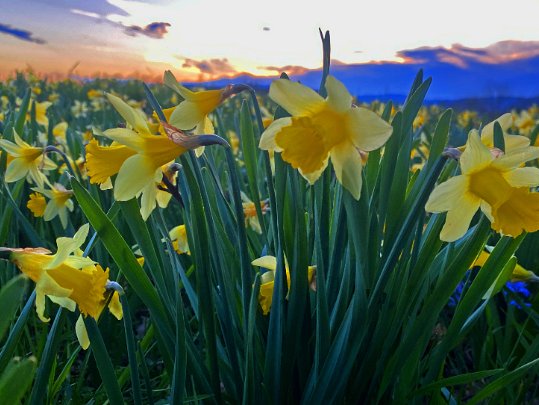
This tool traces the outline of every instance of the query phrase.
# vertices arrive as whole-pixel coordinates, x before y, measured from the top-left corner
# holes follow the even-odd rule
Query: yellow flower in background
[[[49,94],[48,98],[47,98],[49,102],[53,103],[54,102],[58,100],[60,96],[58,93],[54,92],[50,94]]]
[[[66,134],[68,126],[67,122],[61,122],[54,126],[53,130],[53,134],[57,142],[61,143],[65,143],[66,141]]]
[[[519,133],[523,135],[529,135],[536,125],[536,121],[533,117],[527,110],[522,110],[515,120],[515,126],[519,129]]]
[[[228,86],[222,89],[214,90],[192,91],[179,84],[171,71],[165,71],[164,76],[164,84],[180,95],[184,100],[175,108],[170,116],[169,123],[173,126],[181,130],[190,130],[194,129],[193,134],[197,135],[208,134],[213,134],[215,131],[212,123],[208,116],[212,112],[227,98],[236,93],[232,86]],[[197,157],[203,153],[204,148],[195,150]]]
[[[172,228],[169,232],[169,236],[172,242],[173,247],[175,251],[179,254],[187,253],[189,256],[190,252],[188,242],[186,229],[185,224]]]
[[[494,126],[495,122],[498,122],[502,128],[505,146],[505,153],[509,154],[518,152],[519,150],[528,148],[530,144],[530,141],[528,137],[517,135],[512,135],[505,132],[512,126],[513,120],[511,113],[506,113],[487,125],[485,125],[481,131],[481,142],[490,149],[494,148]],[[478,132],[475,129],[471,131]]]
[[[14,137],[15,143],[9,141],[4,139],[0,139],[0,148],[4,149],[9,155],[13,158],[6,168],[5,177],[5,181],[9,183],[17,181],[28,175],[33,182],[40,187],[43,187],[44,181],[48,181],[40,170],[52,170],[56,168],[56,164],[44,155],[44,148],[36,147],[30,145],[21,139],[18,134],[14,131]]]
[[[298,83],[283,79],[275,80],[271,85],[269,94],[270,98],[286,110],[292,117],[277,119],[262,134],[259,147],[264,150],[273,150],[281,153],[283,160],[289,163],[295,168],[312,184],[316,181],[327,166],[330,156],[338,181],[358,200],[360,196],[362,181],[362,161],[358,150],[371,151],[383,146],[393,131],[391,126],[370,110],[352,105],[352,97],[342,83],[332,76],[328,76],[325,85],[328,95],[326,100],[309,88]]]
[[[264,268],[268,270],[261,275],[261,282],[259,296],[259,302],[264,315],[268,314],[271,308],[273,294],[275,274],[277,267],[277,259],[273,256],[264,256],[250,262],[252,265]],[[308,281],[311,286],[313,283],[317,266],[308,266]],[[290,271],[285,258],[285,268],[288,288],[290,291]]]
[[[39,102],[32,101],[27,113],[26,118],[27,121],[30,120],[32,107],[35,106],[36,123],[43,125],[47,129],[49,122],[48,118],[46,114],[47,109],[53,104],[48,101],[39,103]]]
[[[75,118],[84,117],[87,115],[88,111],[88,106],[86,102],[82,102],[78,100],[74,100],[74,104],[71,108],[72,113]]]
[[[9,104],[9,98],[7,96],[3,95],[1,97],[0,95],[0,100],[2,107],[2,109],[7,109],[7,108]]]
[[[170,117],[170,124],[182,130],[190,130],[196,127],[195,134],[209,133],[213,133],[213,125],[207,116],[224,100],[226,88],[218,90],[211,90],[194,92],[179,84],[171,71],[165,71],[164,76],[164,83],[181,96],[184,100],[175,108]],[[203,132],[205,129],[211,129],[211,132]]]
[[[43,195],[39,193],[35,192],[35,193],[30,194],[29,199],[27,203],[27,208],[33,213],[34,217],[41,217],[44,215],[46,207],[46,201]]]
[[[527,270],[519,264],[517,263],[515,267],[512,272],[511,281],[518,281],[539,282],[539,278],[534,272]],[[483,250],[474,262],[471,267],[482,267],[490,256],[490,252]],[[487,246],[488,251],[494,249]]]
[[[262,231],[261,226],[258,218],[256,210],[255,203],[250,200],[245,193],[241,192],[241,196],[245,221],[245,225],[250,227],[251,229],[261,235]],[[267,201],[260,201],[260,206],[263,215],[269,211],[269,205]]]
[[[49,190],[42,188],[34,188],[33,190],[45,196],[49,199],[44,212],[43,217],[45,221],[49,221],[53,219],[57,216],[59,216],[63,229],[66,229],[68,220],[68,210],[73,212],[74,206],[73,201],[70,199],[73,194],[73,190],[66,190],[65,187],[60,184],[56,183]]]
[[[531,147],[504,155],[493,154],[481,141],[476,131],[470,131],[466,147],[460,158],[461,175],[452,178],[436,187],[430,196],[425,208],[429,212],[438,213],[447,211],[447,217],[439,238],[445,241],[455,241],[465,234],[476,211],[480,208],[490,220],[494,230],[503,234],[515,237],[525,231],[532,232],[539,229],[539,193],[530,193],[529,188],[539,185],[539,169],[532,167],[518,167],[523,163],[539,157],[539,148]]]
[[[104,97],[103,92],[99,90],[91,89],[89,91],[88,89],[87,95],[88,99],[92,100],[102,98]]]

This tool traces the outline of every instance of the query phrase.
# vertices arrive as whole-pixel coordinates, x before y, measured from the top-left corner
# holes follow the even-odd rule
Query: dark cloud
[[[263,31],[270,31],[271,28],[267,26],[264,26],[263,29]]]
[[[34,37],[32,33],[28,31],[20,29],[14,28],[9,25],[1,24],[0,22],[0,32],[17,38],[28,42],[32,42],[38,44],[44,44],[47,42],[42,39]]]
[[[530,58],[539,55],[539,41],[502,41],[484,48],[473,48],[464,46],[460,44],[454,44],[450,48],[442,47],[425,47],[409,50],[404,50],[397,53],[397,56],[402,57],[405,63],[446,63],[465,68],[475,63],[496,64],[514,60]]]
[[[309,71],[309,69],[305,67],[297,65],[287,65],[282,67],[274,66],[259,66],[258,69],[268,70],[269,71],[273,71],[277,73],[281,73],[284,72],[288,74],[289,75],[299,75]]]
[[[230,64],[227,58],[220,59],[216,58],[207,60],[196,60],[188,58],[184,58],[184,62],[181,67],[188,68],[194,68],[199,69],[200,73],[212,75],[212,76],[219,75],[224,75],[233,74],[237,73],[236,69]]]
[[[159,39],[163,38],[168,32],[167,28],[171,26],[171,24],[166,22],[154,22],[149,24],[144,27],[133,25],[125,28],[126,33],[131,36],[135,36],[139,34],[147,36],[152,38]]]

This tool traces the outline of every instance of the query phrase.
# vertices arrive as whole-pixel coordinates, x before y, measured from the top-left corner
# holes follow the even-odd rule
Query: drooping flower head
[[[471,130],[465,149],[460,158],[460,166],[462,174],[454,177],[436,187],[430,196],[425,208],[429,212],[439,213],[447,211],[447,217],[439,238],[445,241],[453,241],[463,236],[467,230],[474,215],[480,207],[491,222],[494,230],[503,234],[515,237],[526,231],[531,232],[539,230],[539,193],[530,192],[530,187],[539,186],[539,168],[518,166],[539,156],[539,148],[534,147],[520,148],[511,153],[503,154],[499,149],[492,152],[482,143],[477,131]]]
[[[277,259],[273,256],[264,256],[250,262],[252,265],[264,268],[268,270],[261,275],[261,282],[259,296],[259,302],[264,315],[268,314],[271,308],[273,294],[275,275],[277,268]],[[312,287],[315,276],[316,266],[309,266],[307,275],[309,283]],[[288,289],[290,289],[290,273],[288,265],[285,258],[285,267]]]
[[[114,198],[119,201],[126,201],[138,196],[147,186],[155,187],[156,183],[160,183],[163,175],[161,167],[169,163],[189,149],[193,149],[200,146],[218,143],[223,143],[220,137],[214,136],[182,136],[181,131],[165,123],[163,125],[167,131],[167,136],[159,134],[155,135],[151,133],[145,118],[119,98],[113,95],[107,94],[108,99],[122,117],[126,120],[128,127],[109,129],[100,134],[114,141],[110,146],[101,146],[96,142],[90,142],[86,149],[88,174],[92,183],[105,183],[111,176],[118,174],[114,186]]]
[[[40,188],[34,188],[33,190],[42,195],[46,196],[49,200],[43,213],[44,220],[49,221],[53,219],[57,216],[59,216],[62,226],[65,230],[67,228],[68,216],[68,210],[73,212],[74,206],[73,202],[71,199],[73,192],[72,190],[67,190],[62,184],[55,183],[50,189]]]
[[[312,184],[316,181],[327,166],[330,156],[338,180],[352,195],[356,200],[360,198],[362,179],[361,175],[362,165],[361,156],[358,150],[371,151],[382,147],[392,133],[392,127],[373,112],[365,108],[352,106],[353,98],[343,84],[332,76],[327,76],[325,87],[328,95],[325,99],[306,86],[284,79],[278,79],[271,84],[269,95],[271,99],[285,109],[292,117],[277,119],[262,134],[259,147],[264,150],[281,152],[282,159],[298,169],[303,176]]]
[[[42,248],[0,248],[0,252],[9,252],[9,258],[20,270],[24,274],[36,283],[36,311],[39,318],[44,322],[51,320],[45,316],[45,302],[47,297],[53,302],[73,312],[77,308],[82,312],[76,325],[76,331],[77,337],[83,349],[87,349],[90,345],[82,317],[90,316],[97,320],[107,303],[111,313],[119,320],[123,315],[119,299],[118,287],[112,288],[116,283],[108,281],[109,269],[104,269],[90,258],[81,256],[80,248],[86,238],[90,227],[86,224],[80,228],[72,238],[62,237],[57,239],[57,252],[53,255],[49,250]]]

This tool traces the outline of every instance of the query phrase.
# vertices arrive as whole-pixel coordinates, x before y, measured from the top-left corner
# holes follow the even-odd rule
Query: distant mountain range
[[[375,100],[385,101],[390,100],[402,104],[417,72],[423,68],[425,77],[432,77],[433,81],[426,98],[426,103],[431,104],[436,103],[461,109],[466,108],[489,112],[503,112],[515,108],[525,108],[534,103],[539,103],[539,56],[533,56],[493,63],[492,61],[486,62],[476,57],[464,57],[460,53],[457,59],[439,60],[438,48],[428,48],[410,51],[405,56],[413,62],[399,63],[336,64],[330,68],[331,73],[345,84],[351,93],[362,101],[369,102]],[[207,87],[220,87],[233,83],[245,83],[262,90],[268,89],[275,77],[259,77],[248,74],[241,74],[232,78],[224,78],[204,83]],[[319,86],[321,77],[321,69],[313,69],[290,77],[316,90]]]

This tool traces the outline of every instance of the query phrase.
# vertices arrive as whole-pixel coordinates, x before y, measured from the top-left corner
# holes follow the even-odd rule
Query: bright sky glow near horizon
[[[348,64],[365,63],[375,61],[407,62],[397,53],[422,47],[451,47],[455,43],[470,48],[485,48],[501,41],[539,41],[539,0],[515,0],[511,2],[480,0],[455,0],[451,1],[427,0],[388,1],[312,0],[283,1],[220,0],[97,0],[93,1],[75,0],[0,0],[0,54],[2,58],[0,76],[30,66],[38,72],[64,74],[78,61],[75,73],[85,76],[104,74],[160,76],[164,69],[172,69],[178,78],[185,80],[208,79],[245,72],[257,75],[276,75],[281,67],[318,68],[321,64],[321,44],[317,29],[330,30],[332,41],[332,59]],[[507,58],[522,53],[522,49],[505,49],[499,50]],[[539,46],[533,46],[531,52],[528,44],[523,51],[538,53]]]

